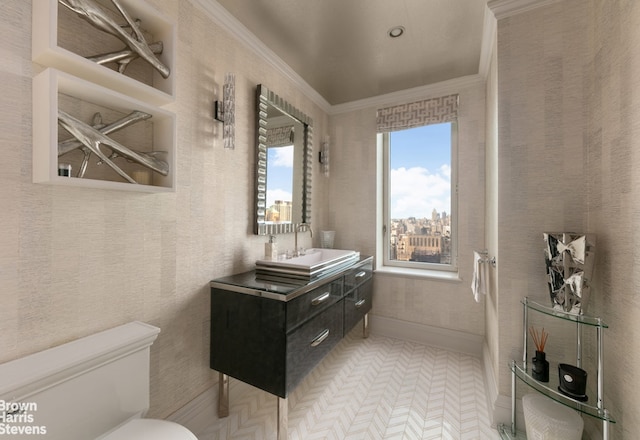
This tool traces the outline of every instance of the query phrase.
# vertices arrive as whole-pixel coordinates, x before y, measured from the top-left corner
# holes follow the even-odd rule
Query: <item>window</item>
[[[378,113],[378,128],[383,151],[383,208],[382,212],[383,228],[381,238],[384,266],[451,271],[457,270],[456,256],[457,192],[456,160],[457,154],[457,124],[454,113],[450,117],[431,120],[420,119],[418,123],[406,124],[406,114],[399,118],[396,114],[395,119],[404,119],[402,126],[390,127],[382,125]],[[457,94],[455,98],[455,109],[457,112]],[[380,133],[381,126],[386,129]]]

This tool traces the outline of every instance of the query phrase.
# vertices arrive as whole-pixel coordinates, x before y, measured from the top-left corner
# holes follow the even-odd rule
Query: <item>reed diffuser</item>
[[[536,347],[535,356],[532,360],[532,376],[533,378],[542,382],[549,382],[549,363],[546,359],[546,355],[544,351],[548,336],[543,327],[539,334],[534,327],[530,327],[529,331]]]

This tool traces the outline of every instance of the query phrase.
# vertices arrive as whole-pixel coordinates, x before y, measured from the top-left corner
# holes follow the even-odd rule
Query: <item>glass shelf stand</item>
[[[603,426],[603,440],[609,440],[609,423],[616,423],[609,411],[604,408],[603,399],[603,339],[602,330],[609,327],[599,317],[572,314],[536,303],[525,297],[522,301],[523,307],[523,356],[521,365],[514,360],[510,364],[512,376],[511,428],[501,424],[497,427],[502,439],[507,440],[526,439],[526,435],[517,431],[516,422],[516,379],[520,380],[538,392],[566,406],[592,417],[602,420]],[[596,329],[597,371],[597,387],[595,399],[589,399],[589,402],[582,402],[564,395],[557,390],[558,379],[553,380],[547,384],[538,381],[532,377],[531,371],[527,364],[528,339],[527,334],[529,309],[546,315],[575,323],[577,327],[577,335],[576,340],[577,354],[576,365],[581,368],[582,360],[582,329],[585,325]]]

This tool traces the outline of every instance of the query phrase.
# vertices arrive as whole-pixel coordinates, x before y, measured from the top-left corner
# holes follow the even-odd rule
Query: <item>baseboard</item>
[[[421,343],[427,345],[472,355],[478,357],[482,357],[483,336],[447,329],[409,322],[370,314],[369,319],[369,328],[371,333],[394,338]]]
[[[493,426],[500,424],[507,426],[511,426],[511,397],[506,395],[496,394],[488,404],[489,415]],[[516,425],[524,430],[524,416],[520,399],[517,399],[516,406]]]
[[[498,388],[488,346],[485,340],[483,344],[483,353],[482,357],[485,388],[487,395],[487,406],[489,414],[489,418],[493,427],[502,424],[506,426],[511,426],[511,397],[506,395],[499,394]],[[520,430],[524,430],[524,416],[520,399],[516,403],[516,424]]]
[[[491,360],[491,357],[486,340],[483,344],[483,351],[482,356],[484,380],[487,402],[487,406],[489,414],[489,420],[491,421],[491,425],[494,427],[501,423],[505,423],[508,419],[504,419],[500,418],[501,414],[497,411],[496,404],[499,396],[497,384]]]
[[[218,420],[217,411],[217,384],[208,389],[174,413],[170,415],[167,419],[186,427],[197,436],[210,426],[216,420]]]

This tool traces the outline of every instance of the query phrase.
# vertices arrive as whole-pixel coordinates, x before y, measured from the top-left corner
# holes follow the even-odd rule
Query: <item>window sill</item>
[[[379,276],[388,276],[429,280],[451,282],[461,282],[458,271],[445,271],[421,269],[415,269],[387,266],[381,266],[375,269],[375,274]]]

